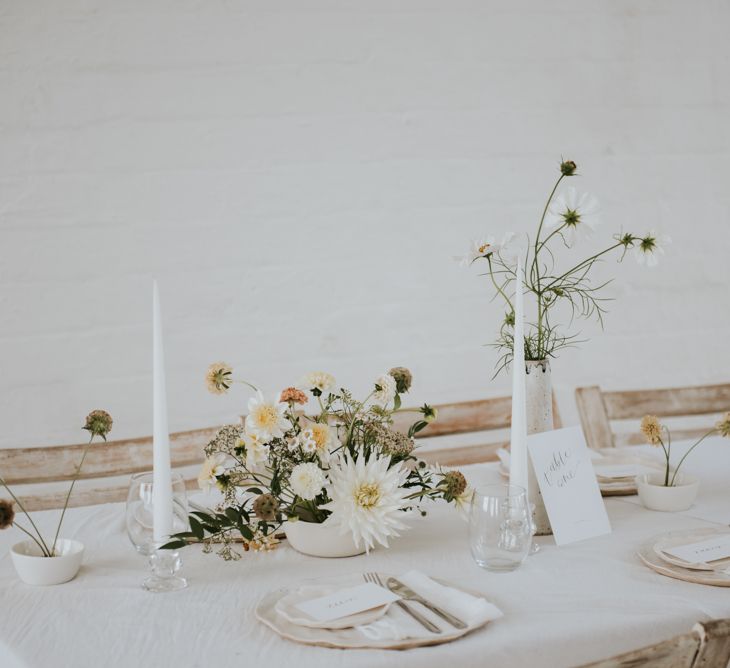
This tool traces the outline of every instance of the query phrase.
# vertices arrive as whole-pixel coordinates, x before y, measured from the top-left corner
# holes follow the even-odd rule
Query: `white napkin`
[[[503,613],[495,606],[484,599],[438,583],[419,571],[412,570],[396,578],[401,582],[428,601],[460,619],[471,628],[502,617]],[[373,623],[356,627],[362,634],[372,640],[399,640],[411,637],[420,637],[433,635],[397,605],[393,603],[385,616]],[[413,606],[414,610],[426,617],[444,631],[455,630],[449,624],[420,604],[408,601],[407,605]]]

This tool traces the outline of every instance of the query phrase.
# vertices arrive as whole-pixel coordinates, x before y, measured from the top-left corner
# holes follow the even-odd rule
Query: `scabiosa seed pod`
[[[466,490],[467,484],[465,476],[459,471],[449,471],[444,476],[444,481],[446,485],[446,490],[445,494],[447,498],[454,498],[459,496]]]
[[[561,173],[565,176],[571,176],[575,174],[577,167],[576,163],[572,160],[569,160],[561,162],[560,169]]]
[[[110,414],[103,410],[94,410],[88,414],[83,429],[89,431],[94,436],[100,436],[106,441],[106,436],[112,429],[113,420]]]
[[[7,500],[3,499],[0,502],[0,530],[8,528],[13,524],[15,513],[13,503]]]
[[[408,392],[412,384],[412,375],[409,369],[402,367],[395,367],[389,370],[389,374],[395,379],[397,392],[402,393]]]
[[[253,504],[253,509],[257,517],[266,521],[274,521],[279,508],[279,501],[271,494],[267,494],[258,495]]]

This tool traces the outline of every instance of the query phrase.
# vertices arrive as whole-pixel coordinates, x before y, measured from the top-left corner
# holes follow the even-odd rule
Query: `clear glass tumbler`
[[[139,553],[145,556],[150,556],[155,550],[153,535],[153,472],[145,472],[136,474],[131,477],[126,507],[126,523],[128,535],[132,544]],[[173,521],[172,525],[173,533],[183,532],[189,530],[187,499],[185,484],[183,477],[178,473],[172,473],[173,506]]]
[[[525,489],[518,486],[506,484],[496,484],[479,487],[475,490],[472,500],[469,522],[469,536],[472,555],[478,565],[489,570],[502,571],[510,571],[520,566],[529,553],[532,540],[532,526],[529,505]]]

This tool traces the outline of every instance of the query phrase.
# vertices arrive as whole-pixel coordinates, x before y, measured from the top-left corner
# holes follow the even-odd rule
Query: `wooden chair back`
[[[19,496],[28,511],[62,507],[69,486],[57,483],[71,482],[86,445],[73,445],[0,450],[0,474]],[[506,442],[489,440],[489,432],[510,427],[511,397],[489,399],[438,405],[438,419],[418,434],[421,445],[433,438],[473,433],[477,436],[484,432],[485,442],[469,446],[428,449],[421,455],[424,460],[445,465],[462,465],[496,459],[496,450]],[[152,438],[146,437],[93,444],[90,448],[69,505],[73,507],[124,501],[128,490],[128,475],[152,469]],[[199,465],[203,459],[203,449],[220,427],[215,427],[170,434],[172,467],[176,469]],[[417,413],[397,413],[396,427],[405,427],[419,418]],[[187,486],[195,488],[197,472],[183,472]],[[561,425],[557,406],[553,397],[553,410],[556,427]]]
[[[0,475],[20,498],[27,510],[38,510],[63,507],[69,483],[73,479],[86,444],[0,450]],[[129,479],[116,481],[112,479],[152,469],[152,437],[93,443],[88,452],[69,506],[82,506],[126,500]],[[210,428],[176,433],[170,435],[172,467],[177,468],[200,464],[203,459],[203,448],[215,434],[218,428]],[[186,481],[189,487],[194,485],[195,476],[188,475]],[[6,497],[5,490],[0,487],[0,498]]]
[[[692,632],[640,649],[629,652],[607,659],[582,666],[581,668],[632,668],[638,666],[645,668],[727,668],[730,661],[730,618],[694,624]]]
[[[508,436],[497,437],[493,432],[509,429],[511,421],[511,396],[447,404],[435,406],[438,411],[438,419],[417,434],[419,445],[422,449],[417,452],[418,457],[428,462],[451,466],[465,465],[497,460],[497,449],[508,445]],[[478,443],[455,447],[446,445],[439,447],[444,439],[436,437],[460,436],[468,434],[476,437]],[[396,428],[405,428],[417,419],[417,413],[396,414]],[[554,428],[563,427],[557,403],[553,393],[552,402]],[[429,439],[439,440],[439,446],[430,448]]]
[[[700,436],[708,431],[719,413],[730,410],[730,384],[692,387],[604,392],[597,386],[578,388],[575,393],[576,401],[583,429],[589,446],[594,449],[640,444],[645,442],[639,431],[639,421],[645,414],[654,414],[662,419],[695,416],[707,416],[706,425],[688,428],[672,428],[673,440],[689,439]],[[617,433],[611,423],[619,420],[632,420],[627,429]]]

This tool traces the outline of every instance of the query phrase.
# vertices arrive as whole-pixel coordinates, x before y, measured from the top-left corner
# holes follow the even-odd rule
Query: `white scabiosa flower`
[[[227,456],[223,453],[216,453],[205,459],[198,476],[198,484],[200,489],[206,492],[210,490],[211,485],[215,484],[217,476],[224,474],[225,470],[224,464]]]
[[[326,483],[326,479],[324,473],[316,463],[311,462],[296,465],[293,469],[289,479],[289,485],[294,494],[305,500],[312,500],[318,496],[321,492]]]
[[[391,401],[393,400],[397,392],[397,385],[395,379],[388,373],[378,377],[375,382],[375,390],[372,396],[374,402],[384,407]]]
[[[314,453],[317,449],[317,445],[315,440],[311,429],[306,429],[299,435],[299,443],[303,452],[306,454],[310,454]]]
[[[329,472],[330,483],[326,489],[332,501],[322,507],[333,512],[328,521],[338,527],[341,533],[351,532],[357,546],[363,544],[368,552],[377,543],[387,547],[389,538],[399,535],[398,531],[409,528],[402,521],[404,514],[403,510],[408,504],[407,496],[408,490],[403,487],[409,472],[400,464],[390,467],[390,458],[371,456],[367,461],[363,455],[355,461],[345,454]]]
[[[641,238],[634,248],[634,254],[637,261],[640,265],[646,264],[647,267],[655,267],[658,263],[659,257],[665,253],[664,246],[671,244],[671,238],[665,235],[660,234],[653,229]]]
[[[274,438],[282,437],[290,425],[285,416],[288,404],[275,400],[266,400],[260,391],[255,396],[250,398],[248,402],[248,410],[249,414],[246,419],[246,429],[247,433],[255,435],[265,443]]]
[[[545,219],[545,230],[552,231],[562,228],[560,232],[569,246],[573,245],[576,241],[590,236],[600,224],[599,211],[599,205],[597,199],[588,193],[579,193],[575,188],[570,187],[555,197],[552,201]]]
[[[318,371],[309,373],[300,381],[299,386],[302,388],[310,391],[317,390],[322,394],[329,392],[335,388],[336,382],[334,376],[325,372]]]

